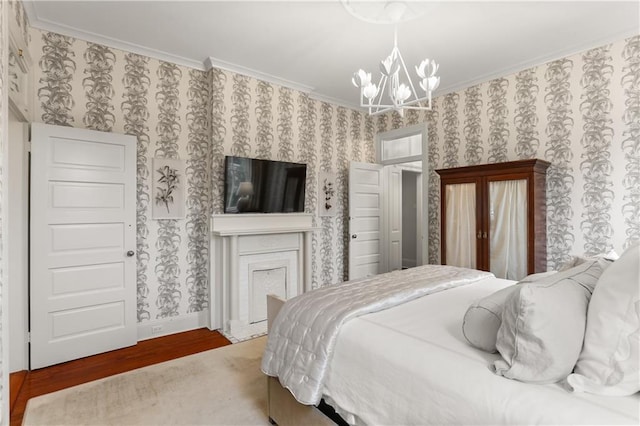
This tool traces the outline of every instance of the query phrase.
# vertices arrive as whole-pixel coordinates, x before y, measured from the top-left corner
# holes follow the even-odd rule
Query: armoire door
[[[31,369],[39,368],[135,344],[137,340],[136,301],[136,140],[132,136],[34,123],[31,129],[32,144],[30,246],[30,293]]]
[[[477,244],[478,214],[478,182],[462,182],[460,183],[451,183],[444,186],[442,219],[444,228],[443,236],[446,240],[443,245],[442,262],[444,264],[475,269],[479,267]]]
[[[534,159],[492,164],[435,170],[441,177],[441,259],[443,264],[492,271],[497,278],[519,280],[531,273],[546,271],[546,171],[550,163],[542,160]]]
[[[528,236],[527,223],[527,209],[528,205],[527,196],[527,179],[516,179],[512,180],[491,180],[487,181],[488,189],[488,226],[488,270],[493,273],[496,277],[517,280],[524,278],[527,274],[527,240]]]

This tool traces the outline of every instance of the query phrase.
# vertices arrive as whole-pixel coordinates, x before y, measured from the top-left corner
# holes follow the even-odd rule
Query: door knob
[[[357,234],[352,234],[351,237],[352,239],[356,239],[357,238]]]
[[[130,251],[127,251],[126,255],[129,257],[130,257],[134,256],[135,252],[132,250],[128,250]]]

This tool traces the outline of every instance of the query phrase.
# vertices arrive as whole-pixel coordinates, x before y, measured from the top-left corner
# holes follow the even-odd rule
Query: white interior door
[[[382,237],[381,226],[383,202],[383,166],[376,164],[352,162],[350,166],[349,177],[349,228],[350,235],[349,242],[349,280],[377,274],[381,271],[382,264]]]
[[[31,345],[30,358],[33,369],[136,344],[137,339],[136,316],[135,254],[136,238],[136,139],[131,136],[33,123],[32,128],[31,208],[30,285]]]
[[[384,228],[387,233],[386,239],[388,243],[386,246],[386,255],[388,259],[386,266],[382,272],[402,269],[402,206],[403,202],[402,193],[402,168],[396,165],[384,166],[384,178],[386,189],[385,199],[386,213],[384,216]]]

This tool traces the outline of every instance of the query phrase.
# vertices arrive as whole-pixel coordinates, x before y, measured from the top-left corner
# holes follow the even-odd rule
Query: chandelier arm
[[[402,108],[421,110],[428,110],[432,109],[431,106],[431,100],[426,96],[419,99],[416,99],[406,103],[402,104]],[[396,105],[390,104],[374,104],[370,105],[361,101],[360,106],[363,107],[370,107],[383,108],[387,110],[396,108]],[[419,103],[424,101],[428,101],[429,105],[428,107],[419,106],[417,107],[411,106]]]
[[[379,110],[382,100],[384,92],[388,78],[387,77],[383,75],[380,80],[379,85],[380,88],[377,97],[378,97],[376,110]]]
[[[408,72],[406,65],[402,56],[400,52],[398,50],[398,56],[402,65],[405,75],[406,76],[412,91],[413,96],[417,101],[418,97],[417,92],[415,88],[412,80]],[[402,105],[407,105],[407,103],[403,103]]]
[[[424,96],[424,97],[416,99],[413,100],[402,105],[405,106],[409,106],[417,104],[424,101],[428,101],[429,100],[427,96]]]
[[[389,112],[396,110],[396,108],[391,105],[389,105],[385,107],[387,108],[377,110],[369,113],[372,116],[380,115]],[[432,111],[432,108],[419,106],[419,107],[408,106],[404,106],[400,109],[405,110],[405,109],[409,110],[428,111]]]
[[[397,73],[395,73],[391,78],[391,83],[389,87],[389,96],[391,99],[395,107],[399,106],[398,105],[397,99],[393,96],[395,90],[396,94],[399,87],[399,79]]]

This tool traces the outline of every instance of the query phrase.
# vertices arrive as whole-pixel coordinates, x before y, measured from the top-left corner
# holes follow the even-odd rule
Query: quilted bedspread
[[[488,272],[441,265],[425,265],[401,271],[396,271],[325,287],[300,295],[286,302],[271,327],[262,361],[262,371],[269,376],[278,377],[281,384],[290,391],[299,402],[308,405],[317,405],[321,400],[324,380],[340,328],[346,321],[365,314],[380,311],[401,304],[422,296],[475,282],[494,275]]]

